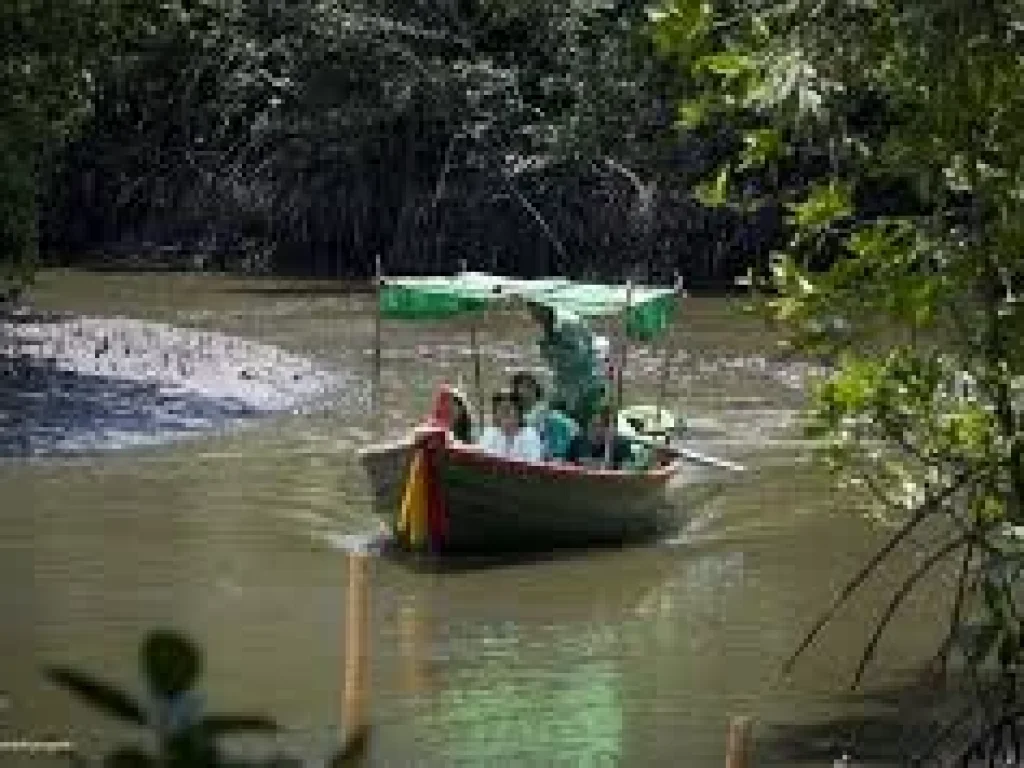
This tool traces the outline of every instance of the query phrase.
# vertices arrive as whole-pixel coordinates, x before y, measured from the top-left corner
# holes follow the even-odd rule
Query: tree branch
[[[956,481],[948,486],[937,496],[924,502],[912,516],[858,572],[846,585],[831,605],[818,620],[783,666],[783,671],[787,674],[791,672],[796,662],[810,646],[824,628],[854,593],[860,588],[879,566],[914,529],[939,507],[943,501],[962,487],[970,479],[970,473],[963,473]]]
[[[960,626],[963,605],[969,593],[967,586],[967,580],[969,575],[970,565],[975,549],[975,543],[972,539],[965,551],[957,583],[957,591],[950,616],[948,632],[936,655],[936,660],[940,665],[941,673],[945,679],[948,666],[949,654],[951,650],[958,630]],[[973,592],[973,586],[969,592]]]
[[[877,625],[867,645],[855,672],[851,685],[851,689],[856,689],[860,684],[868,666],[874,658],[880,640],[899,607],[909,595],[918,582],[938,563],[947,556],[969,542],[967,536],[960,536],[944,545],[923,561],[907,578],[891,599]]]

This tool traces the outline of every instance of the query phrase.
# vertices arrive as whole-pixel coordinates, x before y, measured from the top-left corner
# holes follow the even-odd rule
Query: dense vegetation
[[[950,596],[950,635],[938,650],[939,660],[960,659],[977,683],[978,696],[944,736],[968,757],[1007,735],[1020,744],[1024,621],[1018,585],[1024,564],[1024,316],[1017,295],[1024,269],[1024,5],[1010,1],[913,0],[909,2],[828,0],[667,0],[656,14],[660,51],[675,62],[688,92],[679,112],[695,128],[724,121],[743,131],[738,153],[715,170],[701,188],[707,203],[743,209],[762,204],[752,190],[789,206],[792,228],[789,243],[774,256],[767,309],[800,351],[826,353],[838,367],[815,391],[811,429],[829,442],[834,468],[874,495],[896,530],[891,540],[841,594],[831,615],[893,550],[912,541],[911,533],[931,522],[944,532],[892,599],[853,679],[859,683],[889,622],[922,577],[954,559],[957,585]],[[795,184],[778,173],[796,143],[817,138],[833,146],[832,161],[820,179]],[[863,204],[877,179],[900,180],[914,191],[913,205],[887,210]],[[870,127],[856,120],[858,98],[871,97],[877,117]],[[839,258],[822,270],[822,255]]]
[[[615,278],[638,273],[668,280],[677,268],[694,282],[730,279],[760,257],[779,230],[779,216],[770,208],[749,217],[707,208],[694,198],[689,182],[717,160],[723,136],[690,136],[674,127],[675,76],[654,54],[642,5],[611,0],[392,2],[388,0],[300,0],[296,2],[178,0],[161,3],[109,45],[90,27],[71,29],[84,54],[66,64],[68,83],[46,81],[61,105],[9,140],[20,149],[7,160],[26,164],[3,175],[20,186],[3,197],[0,224],[8,241],[1,250],[18,265],[32,264],[37,220],[45,255],[62,263],[79,263],[88,251],[137,256],[138,266],[159,262],[158,248],[172,246],[214,268],[267,269],[317,275],[367,275],[379,253],[389,271],[450,271],[464,258],[472,266],[526,274],[594,271]],[[55,59],[53,47],[68,34],[64,24],[42,19],[39,39],[6,53],[8,72],[18,72],[26,56]],[[35,11],[38,0],[12,5],[4,27],[14,33]],[[103,14],[121,19],[118,3],[108,0],[92,12],[103,29]],[[23,135],[37,136],[39,149],[23,152]],[[68,126],[56,118],[71,110],[77,118]]]

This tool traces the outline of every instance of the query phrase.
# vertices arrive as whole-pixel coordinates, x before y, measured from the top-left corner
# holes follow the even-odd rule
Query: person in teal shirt
[[[543,328],[543,335],[539,343],[540,352],[554,375],[553,390],[550,401],[552,409],[564,411],[579,424],[588,424],[606,396],[606,380],[594,343],[594,334],[582,320],[573,313],[536,304],[530,304],[530,312]]]
[[[543,399],[543,390],[537,378],[531,372],[521,371],[512,376],[512,390],[524,409],[526,424],[532,426],[539,432],[544,450],[544,458],[548,461],[565,459],[571,442],[578,432],[576,424],[565,414],[549,408]]]

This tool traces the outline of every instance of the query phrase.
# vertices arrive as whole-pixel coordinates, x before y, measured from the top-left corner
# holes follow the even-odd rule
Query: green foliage
[[[53,3],[43,0],[19,0],[0,4],[0,90],[5,101],[0,116],[0,299],[7,288],[30,282],[37,259],[37,184],[40,167],[48,153],[75,134],[90,113],[97,67],[141,31],[144,24],[160,17],[159,6],[116,0],[81,0]]]
[[[804,201],[791,205],[792,222],[799,232],[820,232],[826,230],[838,219],[848,217],[852,212],[851,196],[848,187],[834,181],[826,185],[813,187]]]
[[[94,115],[84,140],[68,151],[66,198],[59,179],[52,183],[56,219],[74,203],[85,177],[99,179],[95,204],[117,234],[147,240],[121,222],[171,221],[187,231],[244,231],[263,243],[329,242],[333,257],[350,262],[380,254],[396,269],[418,266],[414,251],[440,248],[434,241],[444,236],[447,254],[498,206],[510,222],[522,211],[535,220],[570,213],[528,203],[533,199],[559,200],[558,189],[576,183],[578,193],[590,193],[595,177],[620,195],[630,194],[628,175],[613,170],[612,162],[646,180],[657,166],[657,122],[663,119],[654,89],[668,70],[650,58],[641,8],[604,0],[511,1],[459,0],[438,4],[367,0],[275,2],[203,0],[165,3],[167,19],[144,36],[129,54],[111,60],[97,78]],[[552,241],[554,226],[525,227]]]
[[[1011,564],[1019,572],[1020,549],[1000,546],[1005,526],[1024,523],[1024,391],[1024,318],[1015,294],[1024,275],[1024,58],[1024,5],[1005,0],[970,5],[952,0],[852,3],[841,0],[666,0],[652,18],[656,46],[675,64],[688,95],[681,122],[693,130],[712,118],[744,127],[745,143],[695,194],[707,205],[731,204],[737,197],[728,180],[757,177],[762,195],[787,207],[792,238],[764,282],[765,308],[799,351],[829,356],[835,368],[813,391],[810,425],[815,434],[829,439],[828,454],[841,472],[870,489],[903,526],[892,547],[925,518],[945,518],[953,537],[935,561],[969,547],[951,623],[961,622],[960,599],[980,589],[985,619],[967,658],[979,663],[993,654],[1008,675],[1019,661],[1021,629],[1013,594],[1000,574]],[[818,183],[792,188],[773,171],[782,156],[809,140],[829,146],[829,161]],[[905,179],[917,190],[921,205],[912,215],[879,215],[867,192],[878,178]],[[877,113],[868,130],[855,106],[870,95]],[[893,610],[912,588],[916,575],[895,596]],[[830,269],[819,266],[838,255]]]
[[[744,148],[741,158],[740,171],[744,170],[764,167],[770,162],[780,157],[784,148],[778,131],[768,128],[763,128],[748,131],[743,135]]]

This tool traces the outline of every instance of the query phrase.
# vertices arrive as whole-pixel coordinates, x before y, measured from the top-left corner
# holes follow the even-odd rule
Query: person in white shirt
[[[543,446],[539,435],[535,428],[526,425],[522,405],[511,390],[501,390],[492,397],[493,424],[487,427],[480,436],[478,447],[482,450],[500,457],[524,461],[539,462],[543,460]]]

